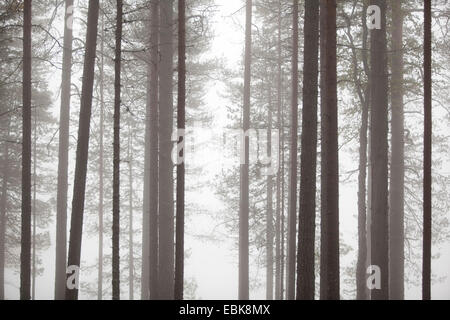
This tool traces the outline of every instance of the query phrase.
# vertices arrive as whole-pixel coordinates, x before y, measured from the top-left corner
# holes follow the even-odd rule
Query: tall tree
[[[32,26],[31,22],[32,8],[32,0],[25,0],[24,5],[23,44],[23,82],[22,87],[23,91],[22,128],[22,189],[21,242],[21,250],[20,259],[21,263],[20,272],[20,300],[29,300],[31,297],[30,287],[31,283],[31,126],[31,93],[32,89],[31,84],[32,55],[31,48],[31,32]]]
[[[80,111],[75,173],[75,178],[74,182],[72,208],[71,224],[68,259],[68,266],[79,270],[80,266],[82,235],[86,180],[88,153],[89,146],[90,128],[94,74],[96,51],[99,8],[99,2],[95,0],[89,0],[85,56]],[[66,294],[65,298],[68,300],[78,300],[78,288],[75,284],[74,288],[66,286]],[[72,280],[70,276],[68,274],[68,280]]]
[[[158,261],[159,263],[158,274],[159,283],[158,288],[158,298],[167,300],[174,298],[174,231],[173,184],[173,163],[171,160],[172,144],[171,140],[173,121],[173,56],[174,52],[173,47],[173,0],[160,1],[160,61],[159,76],[160,80],[159,87],[159,155],[159,248]]]
[[[244,157],[243,162],[240,167],[240,200],[239,223],[239,292],[238,296],[240,300],[249,300],[249,138],[247,134],[250,127],[250,96],[251,74],[251,56],[252,34],[251,30],[252,24],[252,0],[246,0],[246,23],[245,30],[244,85],[243,114],[243,128],[244,140],[243,138]]]
[[[159,0],[153,0],[151,3],[150,51],[149,76],[149,87],[150,91],[148,99],[147,109],[149,113],[150,120],[149,125],[149,179],[148,183],[149,187],[149,253],[149,281],[150,299],[156,299],[158,296],[157,286],[158,272],[158,192],[159,187],[158,182],[158,149],[159,138],[158,125],[159,120],[158,101],[158,83],[159,57],[158,42],[159,36],[158,32],[159,26]]]
[[[423,251],[422,284],[422,300],[431,300],[431,254],[432,232],[432,142],[432,27],[431,25],[432,21],[431,0],[425,0],[424,3],[424,137],[423,192]]]
[[[121,0],[117,0],[116,5],[117,10],[116,19],[115,46],[115,81],[114,86],[115,90],[114,105],[114,117],[113,166],[113,212],[112,235],[112,288],[113,292],[112,296],[113,300],[120,300],[120,257],[119,253],[120,247],[120,117],[121,95],[121,63],[122,51],[121,47],[122,39],[123,2],[122,0]]]
[[[389,287],[390,290],[389,298],[395,300],[400,300],[404,299],[404,168],[404,133],[403,72],[404,65],[403,58],[403,26],[404,14],[402,8],[402,0],[392,2],[392,60],[391,65],[392,71],[390,91],[391,89],[391,107],[392,111],[391,126],[391,154],[389,198]]]
[[[70,112],[71,82],[73,35],[72,23],[73,21],[73,0],[65,0],[64,32],[62,76],[61,87],[60,123],[59,134],[58,172],[57,191],[56,235],[55,278],[55,300],[64,300],[65,290],[67,243],[67,203],[68,181],[68,162],[69,140]]]
[[[129,174],[128,178],[129,186],[129,245],[128,255],[129,275],[129,299],[134,301],[134,280],[135,276],[134,271],[134,228],[133,221],[134,223],[133,210],[133,199],[134,195],[133,184],[133,149],[132,151],[133,143],[133,133],[132,129],[131,116],[128,122],[128,156],[127,154],[129,169]]]
[[[4,300],[5,296],[5,291],[4,287],[5,281],[5,264],[6,248],[5,244],[6,236],[6,223],[7,199],[9,176],[9,165],[10,159],[9,152],[9,143],[5,142],[3,146],[2,181],[2,185],[0,203],[0,300]],[[7,117],[6,132],[6,140],[9,141],[10,129],[10,117]]]
[[[387,300],[389,295],[388,242],[388,144],[387,140],[388,132],[388,84],[387,61],[386,24],[386,0],[372,0],[371,5],[377,6],[380,10],[380,29],[374,27],[371,31],[371,46],[370,50],[371,56],[370,84],[371,88],[370,93],[371,99],[370,135],[371,179],[371,206],[371,264],[380,268],[381,284],[381,288],[374,288],[371,292],[371,296],[373,300]]]
[[[293,0],[293,15],[292,26],[293,30],[292,45],[293,49],[292,54],[292,86],[291,109],[291,134],[290,157],[289,182],[289,201],[288,224],[288,235],[287,270],[287,300],[295,300],[295,276],[296,254],[296,246],[295,242],[296,232],[296,225],[297,171],[298,128],[298,57],[298,44],[299,40],[298,27],[298,10],[299,4],[298,0]]]
[[[266,300],[273,300],[273,244],[274,240],[273,213],[273,180],[272,173],[268,171],[267,180],[267,200],[266,223]],[[268,119],[267,142],[267,153],[269,158],[272,162],[272,128],[273,118],[272,114],[271,89],[269,84],[268,93]]]
[[[323,45],[321,59],[322,59],[323,95],[321,110],[321,242],[320,299],[325,300],[338,300],[340,297],[339,254],[339,179],[338,156],[338,130],[337,107],[337,81],[336,36],[336,0],[331,0],[322,1],[321,24],[322,28],[321,33],[324,37],[321,43]]]
[[[185,201],[185,181],[184,148],[181,148],[177,154],[178,159],[177,166],[176,215],[176,253],[175,276],[175,299],[179,300],[183,300],[184,275],[184,227],[185,215],[184,211]],[[179,0],[178,3],[178,87],[177,114],[178,136],[178,145],[184,144],[185,118],[186,88],[186,38],[185,15],[185,0]]]
[[[302,132],[301,141],[301,163],[299,211],[298,255],[297,286],[297,299],[306,299],[313,300],[315,292],[315,254],[314,250],[315,246],[316,175],[317,137],[317,115],[318,93],[318,52],[319,30],[319,2],[315,0],[305,0],[304,38],[303,100]]]

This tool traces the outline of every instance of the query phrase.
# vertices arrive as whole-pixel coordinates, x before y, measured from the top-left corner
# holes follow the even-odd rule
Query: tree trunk
[[[129,181],[129,262],[129,300],[134,300],[134,241],[133,210],[133,156],[132,144],[133,138],[132,136],[133,132],[131,126],[131,117],[128,122],[128,129],[129,133],[128,142],[128,153],[129,175],[128,179]]]
[[[185,155],[184,148],[178,151],[177,175],[176,210],[176,253],[175,276],[175,299],[179,300],[183,300],[184,275],[184,227],[185,215],[184,211],[185,203],[185,166],[184,161]],[[186,39],[185,16],[185,0],[179,0],[178,3],[178,93],[177,119],[178,129],[178,144],[185,143],[185,125],[186,81]]]
[[[267,179],[267,202],[266,225],[266,300],[273,300],[273,244],[274,240],[273,223],[273,181],[272,172],[268,172]],[[271,89],[269,85],[268,91],[268,120],[267,143],[267,154],[269,158],[272,162],[272,121],[272,114],[271,93]]]
[[[431,47],[432,37],[432,25],[431,0],[425,0],[424,3],[424,166],[423,189],[423,257],[422,292],[422,300],[431,300],[431,257],[432,235],[432,69],[432,51]]]
[[[148,183],[149,189],[149,218],[148,222],[149,234],[149,249],[148,253],[149,261],[149,280],[148,285],[150,290],[149,295],[150,299],[158,299],[158,246],[159,241],[158,234],[158,198],[159,180],[158,171],[159,133],[158,124],[159,120],[158,101],[158,87],[159,57],[158,42],[159,36],[158,32],[159,26],[159,1],[155,0],[151,2],[150,53],[150,58],[149,71],[150,75],[149,82],[150,93],[148,106],[150,119],[149,128],[149,179]]]
[[[239,224],[239,295],[238,293],[239,300],[249,300],[249,137],[246,135],[250,127],[250,103],[251,69],[251,58],[252,36],[251,28],[252,24],[252,0],[246,0],[246,15],[245,38],[245,53],[244,88],[243,113],[243,130],[244,137],[243,141],[244,155],[244,163],[241,163],[240,170],[240,201]]]
[[[65,293],[66,260],[67,252],[67,208],[68,176],[69,128],[70,130],[70,109],[71,87],[71,76],[73,37],[72,25],[73,9],[73,0],[66,0],[65,5],[63,57],[61,92],[60,121],[59,134],[58,169],[57,196],[56,230],[55,283],[55,300],[63,300]]]
[[[24,0],[24,13],[23,17],[24,21],[23,30],[23,90],[22,131],[22,185],[21,226],[20,281],[20,300],[30,300],[31,296],[30,287],[31,283],[31,90],[31,77],[32,63],[31,40],[32,0]]]
[[[377,5],[381,10],[381,29],[371,29],[371,76],[370,80],[371,90],[371,143],[372,185],[371,239],[371,264],[380,267],[381,276],[381,288],[372,290],[371,294],[373,300],[387,300],[389,295],[388,244],[388,144],[387,140],[388,130],[388,84],[387,63],[386,30],[386,1],[382,0],[372,0],[371,5]]]
[[[99,139],[99,168],[98,172],[99,178],[99,197],[98,220],[99,225],[98,227],[99,231],[98,246],[98,275],[97,300],[103,300],[103,227],[104,223],[103,222],[104,194],[104,144],[104,111],[105,107],[104,98],[104,40],[105,34],[104,17],[104,13],[102,13],[101,20],[102,35],[101,42],[100,73],[100,117],[99,124],[100,128]]]
[[[299,39],[298,30],[298,8],[299,4],[298,0],[294,0],[293,5],[293,33],[292,44],[293,48],[292,59],[292,87],[291,110],[291,134],[290,157],[289,186],[289,197],[288,230],[288,243],[287,266],[287,299],[291,300],[295,299],[295,277],[296,255],[296,246],[295,242],[296,234],[296,220],[297,176],[297,157],[298,135],[298,43]]]
[[[71,224],[68,260],[68,266],[80,267],[82,235],[85,194],[87,165],[89,144],[91,112],[95,63],[99,7],[99,1],[91,0],[89,2],[86,44],[81,100],[79,122],[78,140],[76,158],[75,176],[73,194]],[[78,300],[78,287],[72,289],[66,286],[66,299],[71,300]]]
[[[318,77],[318,52],[319,30],[319,2],[315,0],[306,0],[305,5],[304,38],[304,64],[302,133],[301,140],[301,173],[299,207],[300,207],[299,218],[298,251],[297,290],[297,299],[304,300],[314,300],[315,290],[315,233],[316,197],[317,131]]]
[[[34,112],[34,116],[33,141],[33,189],[32,220],[32,278],[32,284],[31,289],[32,287],[31,299],[35,301],[36,285],[36,278],[37,274],[36,269],[36,234],[37,230],[36,219],[36,211],[37,179],[37,131],[37,108],[35,108]]]
[[[328,0],[323,6],[325,9],[322,16],[323,35],[325,35],[322,44],[324,46],[322,56],[324,65],[322,66],[323,76],[323,104],[321,108],[321,204],[321,255],[320,298],[323,300],[340,300],[339,250],[339,179],[338,156],[338,130],[337,107],[337,75],[336,52],[336,0]]]
[[[5,279],[4,275],[5,271],[5,264],[6,248],[5,244],[6,238],[6,223],[7,219],[6,215],[8,198],[8,191],[9,169],[9,142],[5,140],[3,148],[3,170],[2,185],[0,203],[0,300],[5,300],[5,288],[4,290]],[[7,136],[6,140],[9,140],[10,130],[10,119],[8,115],[6,129],[7,127]]]
[[[160,20],[161,24],[160,31],[160,58],[161,68],[159,69],[160,81],[159,87],[160,99],[160,107],[159,128],[160,132],[159,149],[159,240],[158,298],[166,300],[174,298],[174,235],[173,180],[173,163],[171,159],[172,144],[171,138],[173,123],[173,16],[173,0],[160,1]]]
[[[389,287],[390,289],[389,298],[395,300],[404,300],[404,134],[403,71],[403,25],[404,15],[402,9],[402,1],[392,1],[392,54],[391,101],[392,114],[391,125],[391,167],[389,197],[390,204],[389,219]]]
[[[121,95],[121,63],[122,49],[121,51],[122,33],[123,5],[122,0],[117,0],[116,5],[117,5],[115,51],[115,81],[114,86],[115,90],[114,105],[114,116],[113,167],[113,211],[112,234],[112,300],[120,300],[120,257],[119,253],[120,247],[120,117]]]
[[[369,97],[368,84],[363,88],[359,75],[359,71],[357,67],[357,59],[356,50],[352,50],[353,54],[354,71],[353,75],[361,105],[361,123],[359,135],[359,158],[358,181],[358,252],[356,278],[357,296],[357,300],[367,300],[366,274],[367,264],[367,209],[366,198],[367,190],[366,186],[367,172],[367,151],[368,117]],[[362,44],[363,50],[362,56],[365,74],[369,76],[368,65],[367,44],[368,32],[366,11],[367,13],[367,0],[363,4],[362,14],[363,22],[362,20],[363,36]]]

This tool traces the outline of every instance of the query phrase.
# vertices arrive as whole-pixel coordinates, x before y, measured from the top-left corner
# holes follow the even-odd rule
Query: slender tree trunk
[[[22,131],[22,202],[21,209],[22,213],[21,218],[21,250],[20,259],[21,263],[20,272],[20,300],[30,300],[31,296],[30,287],[31,283],[31,77],[32,63],[31,40],[31,32],[32,26],[31,22],[32,8],[32,0],[24,0],[24,6],[23,45],[23,90]]]
[[[273,263],[274,265],[273,256],[274,228],[273,225],[273,181],[272,172],[268,172],[267,179],[267,202],[266,225],[266,300],[273,300]],[[268,157],[272,160],[272,125],[273,121],[272,118],[272,114],[271,89],[269,85],[268,92],[268,120],[267,143],[267,153]]]
[[[37,188],[36,190],[37,184],[37,169],[36,165],[37,157],[37,114],[37,108],[35,108],[34,117],[34,124],[33,133],[34,137],[33,146],[33,189],[32,220],[33,218],[32,225],[33,226],[32,233],[32,295],[31,299],[35,301],[36,285],[36,274],[37,276],[36,267],[36,232],[37,226],[36,221],[36,202]]]
[[[281,241],[280,250],[280,300],[283,300],[285,288],[284,289],[285,267],[285,213],[284,215],[285,209],[285,152],[284,147],[285,143],[284,128],[284,110],[281,104],[281,117],[280,115],[281,121],[281,212],[280,223],[281,235],[280,243]]]
[[[432,21],[431,0],[425,0],[424,3],[424,166],[423,189],[423,258],[422,291],[422,300],[431,300],[431,258],[432,236],[432,68],[432,51],[431,47],[432,37]]]
[[[151,18],[150,41],[150,58],[149,71],[150,75],[149,80],[150,93],[148,106],[150,119],[149,128],[149,179],[148,183],[149,187],[149,249],[148,253],[149,261],[149,280],[148,284],[150,292],[149,295],[150,299],[158,299],[158,249],[159,245],[158,230],[158,202],[159,178],[158,173],[159,167],[158,160],[159,146],[158,148],[159,138],[159,130],[158,125],[159,121],[158,100],[158,85],[159,59],[158,42],[159,36],[158,32],[159,26],[159,0],[153,0],[151,3]]]
[[[357,85],[358,94],[360,98],[361,106],[361,123],[359,135],[359,158],[358,181],[358,250],[356,283],[357,289],[357,300],[368,300],[366,280],[367,260],[368,253],[367,252],[367,206],[366,201],[367,189],[366,185],[367,175],[368,124],[369,94],[369,86],[367,83],[363,90],[358,72],[356,50],[353,50],[354,70],[354,80]],[[362,44],[363,50],[362,56],[365,74],[369,75],[368,65],[367,44],[368,32],[366,11],[367,13],[367,1],[364,1],[362,12],[363,22],[362,20],[363,36]]]
[[[103,297],[103,231],[104,225],[103,221],[104,199],[104,132],[104,111],[105,107],[104,98],[104,39],[105,35],[104,28],[105,30],[104,21],[104,14],[102,11],[101,20],[102,35],[101,40],[100,75],[100,117],[99,124],[100,128],[99,139],[99,168],[98,172],[99,178],[99,197],[98,220],[99,235],[98,242],[98,276],[97,299],[102,301]]]
[[[67,248],[67,203],[68,181],[68,163],[69,141],[71,82],[72,51],[73,35],[72,27],[73,7],[73,0],[66,0],[65,5],[63,56],[61,91],[60,121],[59,134],[58,169],[57,196],[56,230],[55,285],[55,300],[63,300],[65,293],[66,264]]]
[[[132,136],[133,132],[131,126],[131,117],[128,122],[128,129],[129,133],[128,142],[128,153],[129,175],[128,179],[129,181],[129,300],[134,300],[134,242],[133,209],[133,195],[134,197],[133,188],[133,153],[132,146],[133,138]]]
[[[0,300],[4,300],[5,296],[5,291],[4,287],[5,281],[4,272],[5,274],[5,262],[6,248],[5,244],[6,238],[6,224],[7,220],[6,216],[8,197],[9,164],[9,142],[5,140],[3,148],[3,167],[2,188],[0,202]],[[6,129],[7,127],[7,136],[6,140],[9,140],[10,130],[10,119],[8,115]]]
[[[277,168],[276,191],[276,223],[275,227],[276,231],[275,248],[275,262],[276,260],[275,269],[275,300],[281,300],[281,235],[282,231],[281,226],[281,200],[282,197],[281,192],[281,186],[282,172],[280,172],[281,167],[279,163]],[[279,139],[278,158],[281,159],[281,141],[280,136],[282,128],[281,123],[282,88],[281,77],[282,62],[281,51],[281,0],[278,3],[278,10],[277,45],[277,127],[279,134]]]
[[[89,145],[90,127],[94,74],[96,52],[99,6],[99,1],[91,0],[89,2],[85,58],[83,74],[82,92],[79,121],[79,126],[76,159],[75,176],[73,194],[71,224],[68,260],[68,265],[76,268],[80,268],[81,249],[85,193],[88,153]],[[66,286],[66,299],[71,300],[78,300],[78,286],[72,289]],[[68,280],[70,280],[70,274],[68,274]]]
[[[121,50],[122,34],[123,4],[122,0],[117,0],[116,5],[117,5],[115,51],[115,82],[114,86],[115,90],[114,105],[114,118],[113,167],[113,212],[112,235],[112,289],[113,291],[112,296],[113,300],[120,300],[120,257],[119,253],[120,247],[120,126],[121,86],[121,64],[122,48]]]
[[[377,5],[381,10],[381,29],[371,29],[371,77],[370,81],[371,87],[371,153],[372,175],[372,192],[371,235],[372,239],[371,243],[372,247],[371,252],[371,264],[380,267],[381,276],[381,289],[372,289],[372,300],[387,300],[389,295],[388,243],[388,144],[387,140],[388,130],[388,85],[387,62],[386,27],[386,1],[382,0],[373,0],[370,4]]]
[[[403,71],[403,25],[404,15],[402,9],[402,1],[392,1],[392,48],[393,52],[392,59],[391,94],[392,115],[391,124],[391,169],[389,195],[390,204],[389,227],[389,287],[390,289],[389,298],[395,300],[404,300],[404,136]]]
[[[296,234],[296,222],[297,175],[297,160],[298,138],[298,76],[298,43],[299,39],[298,30],[298,10],[299,4],[298,0],[293,0],[293,33],[292,44],[293,48],[292,59],[292,87],[291,110],[291,134],[290,157],[289,184],[289,197],[288,230],[288,243],[287,266],[287,299],[291,300],[295,299],[295,277],[296,255],[296,246],[295,242]]]
[[[315,242],[316,188],[317,126],[318,82],[318,52],[319,30],[319,2],[315,0],[306,0],[305,4],[304,39],[304,65],[302,134],[301,141],[301,173],[299,207],[300,207],[299,218],[298,250],[297,291],[297,299],[306,300],[313,300],[315,293]]]
[[[240,168],[240,202],[239,225],[239,300],[249,300],[249,137],[246,135],[250,127],[250,96],[251,74],[251,58],[252,36],[251,28],[252,20],[252,0],[246,0],[246,15],[245,38],[245,53],[244,88],[243,113],[243,120],[244,142],[242,147],[244,148],[244,161]]]
[[[171,159],[172,144],[171,137],[173,126],[173,40],[173,0],[160,1],[160,20],[161,24],[160,31],[160,59],[161,67],[159,70],[160,80],[159,87],[160,99],[159,128],[160,132],[159,149],[159,241],[159,262],[158,277],[159,281],[158,290],[158,298],[167,300],[174,298],[174,235],[173,180],[173,163]]]
[[[325,39],[323,60],[324,66],[324,79],[323,104],[321,110],[321,155],[322,159],[321,164],[321,273],[320,282],[321,287],[320,294],[322,300],[340,300],[339,251],[339,180],[338,157],[338,130],[337,107],[337,75],[336,52],[336,0],[327,0],[323,19],[325,19],[323,32]]]
[[[184,273],[184,227],[185,215],[184,211],[185,203],[185,166],[184,162],[185,156],[184,148],[178,151],[177,176],[176,211],[176,253],[175,276],[175,299],[183,301]],[[178,3],[178,93],[177,119],[178,129],[178,144],[184,143],[185,135],[185,114],[186,92],[186,39],[185,16],[185,0],[179,0]]]

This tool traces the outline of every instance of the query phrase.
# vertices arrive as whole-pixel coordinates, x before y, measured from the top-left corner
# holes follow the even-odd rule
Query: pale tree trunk
[[[131,122],[131,116],[128,123],[128,152],[129,176],[128,178],[129,182],[129,257],[128,261],[129,265],[129,300],[134,300],[134,244],[133,207],[133,195],[134,197],[133,188],[133,152],[132,148],[133,142],[133,134]]]
[[[158,298],[166,300],[174,299],[174,230],[173,163],[171,158],[172,146],[171,138],[173,126],[173,44],[173,0],[169,0],[160,2],[160,65],[159,74],[160,78],[159,89],[159,104],[160,108],[159,113],[159,128],[160,132],[159,147],[159,249],[158,260],[159,264],[158,273]]]
[[[238,296],[240,300],[249,300],[249,137],[246,135],[250,127],[250,96],[251,74],[251,58],[252,36],[251,28],[252,18],[252,0],[246,0],[246,18],[245,35],[244,88],[243,111],[243,132],[244,136],[242,148],[244,148],[244,160],[240,167],[240,200],[239,223],[239,289]]]
[[[382,0],[373,0],[370,4],[379,6],[381,10],[381,29],[371,29],[371,75],[370,79],[371,91],[371,132],[370,136],[371,142],[370,151],[372,171],[372,177],[371,181],[372,185],[371,236],[371,264],[380,267],[381,276],[381,288],[371,290],[371,298],[374,300],[387,300],[389,295],[388,242],[388,144],[387,140],[388,130],[388,85],[387,62],[386,25],[386,1]]]
[[[70,123],[71,74],[73,38],[72,22],[73,16],[73,0],[66,0],[65,5],[63,56],[61,91],[60,122],[59,133],[58,170],[57,195],[56,231],[55,282],[55,300],[63,300],[65,293],[66,264],[67,248],[67,214],[68,170],[69,137]]]
[[[78,139],[76,157],[75,177],[73,191],[72,211],[68,261],[68,267],[72,266],[76,268],[80,268],[83,221],[85,194],[87,166],[89,143],[93,88],[98,24],[99,6],[99,2],[94,0],[90,0],[89,3],[87,28],[85,58],[84,64],[79,123]],[[66,286],[66,300],[78,300],[78,287],[72,289]],[[68,275],[68,279],[71,275]]]
[[[113,167],[113,211],[112,234],[112,300],[120,300],[120,230],[120,119],[121,115],[120,111],[121,103],[121,66],[122,48],[121,50],[122,36],[123,4],[122,0],[117,0],[116,4],[117,8],[115,43],[115,81],[114,86],[115,90],[114,103],[114,116]]]
[[[321,57],[325,60],[322,61],[323,81],[323,96],[321,110],[321,252],[320,295],[321,300],[340,300],[339,251],[339,183],[338,150],[337,87],[336,42],[336,0],[329,0],[322,6],[325,12],[321,12],[322,26],[323,28],[321,33],[324,37],[322,44],[324,47]]]
[[[424,3],[424,157],[423,196],[423,254],[422,289],[422,300],[431,300],[431,258],[432,236],[432,69],[432,27],[431,25],[432,21],[431,0],[425,0]]]
[[[176,217],[176,255],[174,296],[176,300],[183,300],[184,276],[184,243],[185,203],[185,153],[183,148],[177,154],[180,160],[177,164]],[[186,118],[185,114],[186,96],[186,38],[185,15],[185,0],[179,0],[178,3],[178,91],[177,112],[178,140],[178,144],[186,142],[184,134]]]
[[[402,0],[391,2],[392,10],[392,49],[393,53],[392,57],[391,96],[391,107],[392,111],[391,126],[391,166],[389,197],[389,287],[390,290],[389,298],[393,300],[404,300],[404,106],[403,97],[404,93],[403,84],[403,26],[404,14],[402,8]]]
[[[299,210],[298,256],[297,283],[297,299],[306,300],[313,300],[315,293],[315,232],[316,198],[317,134],[318,74],[319,8],[319,2],[315,0],[306,0],[305,5],[304,38],[303,105],[302,130],[301,143],[301,162]]]
[[[273,181],[272,172],[268,172],[267,179],[267,202],[266,225],[266,300],[273,300],[273,245],[274,239],[273,216]],[[272,114],[271,91],[269,86],[268,91],[268,120],[267,143],[267,154],[271,161],[270,165],[272,165],[272,123]]]
[[[37,178],[37,153],[36,155],[37,147],[37,108],[35,108],[34,113],[34,124],[33,133],[34,137],[33,146],[33,188],[32,219],[32,227],[33,225],[32,234],[32,295],[31,299],[35,301],[36,285],[36,237],[36,232],[37,228],[36,219],[36,210]]]
[[[102,33],[101,39],[100,68],[100,99],[99,140],[99,167],[98,171],[99,179],[99,197],[98,220],[98,229],[99,234],[98,243],[98,271],[97,300],[103,300],[103,233],[104,195],[104,123],[104,111],[105,107],[104,96],[104,39],[105,35],[104,28],[104,14],[102,11],[101,22]]]
[[[24,12],[23,16],[24,20],[23,31],[23,98],[22,121],[22,184],[21,225],[20,281],[20,300],[30,300],[31,296],[30,288],[31,282],[31,77],[32,63],[31,40],[32,0],[24,0]]]
[[[284,131],[284,110],[281,104],[281,116],[280,114],[281,122],[281,158],[281,206],[280,229],[280,243],[280,300],[283,300],[284,296],[285,286],[284,277],[285,279],[285,216],[285,163],[285,153],[284,146],[285,142]]]
[[[292,59],[292,87],[291,110],[291,134],[290,157],[289,182],[288,229],[288,235],[287,272],[287,300],[291,300],[295,299],[295,276],[296,254],[296,226],[297,180],[297,163],[298,135],[298,64],[298,43],[299,39],[298,30],[298,10],[299,4],[298,0],[293,0],[293,33],[292,44],[293,48]]]
[[[148,224],[144,225],[149,229],[148,243],[149,248],[147,252],[149,267],[149,277],[148,281],[149,293],[149,299],[158,299],[158,249],[159,245],[158,228],[158,209],[159,171],[159,130],[158,125],[159,121],[158,98],[158,90],[159,54],[158,46],[159,36],[159,0],[154,0],[151,2],[150,53],[150,58],[149,71],[150,75],[149,82],[150,93],[148,106],[150,119],[149,128],[149,182],[148,180],[149,191],[146,195],[149,199],[149,213]]]
[[[7,220],[6,213],[7,209],[8,195],[9,165],[9,149],[10,121],[10,117],[8,116],[6,128],[7,128],[7,133],[6,140],[3,147],[3,170],[2,185],[0,203],[0,300],[4,300],[5,296],[4,294],[5,292],[4,288],[5,280],[4,274],[5,272],[5,264],[6,248],[5,244],[6,238],[6,224]]]

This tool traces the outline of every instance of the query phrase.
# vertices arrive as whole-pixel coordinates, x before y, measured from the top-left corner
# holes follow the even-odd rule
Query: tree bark
[[[423,258],[422,291],[422,300],[431,300],[431,258],[432,236],[432,68],[432,23],[431,0],[425,0],[424,3],[424,157],[423,196]]]
[[[292,86],[291,109],[291,133],[290,156],[289,185],[289,197],[288,230],[288,242],[287,265],[287,300],[295,300],[295,276],[296,254],[296,246],[295,242],[296,234],[296,222],[297,175],[297,160],[298,138],[298,64],[298,43],[299,39],[298,30],[298,8],[299,4],[298,0],[293,0],[293,33],[292,44],[293,48],[292,59]]]
[[[71,224],[68,259],[68,266],[80,267],[82,235],[85,194],[87,165],[89,144],[91,113],[95,62],[98,24],[99,6],[99,1],[91,0],[89,2],[86,44],[82,89],[79,123],[78,139],[76,157],[75,178],[74,182],[72,208]],[[71,289],[66,286],[66,300],[78,300],[78,288]]]
[[[372,289],[371,294],[373,300],[387,300],[389,295],[388,242],[388,144],[387,140],[388,130],[388,85],[387,62],[386,27],[386,0],[372,0],[371,5],[377,5],[381,10],[381,29],[371,29],[371,75],[370,79],[371,91],[371,153],[370,151],[372,170],[372,183],[371,242],[371,264],[380,267],[381,276],[381,289]]]
[[[160,99],[159,128],[160,132],[159,149],[159,262],[158,277],[159,281],[158,290],[158,298],[166,300],[174,298],[174,243],[173,172],[173,163],[171,159],[172,144],[171,137],[173,126],[173,15],[173,0],[160,1],[160,20],[161,24],[160,31],[160,48],[161,66],[159,70],[160,79],[159,88]]]
[[[183,147],[177,154],[180,158],[177,165],[177,173],[176,212],[176,253],[175,276],[175,300],[183,300],[184,276],[184,228],[185,214],[184,210],[185,204],[185,153]],[[177,119],[178,129],[178,144],[185,143],[185,124],[186,84],[186,38],[185,15],[185,0],[179,0],[178,3],[178,93]]]
[[[246,135],[250,127],[250,97],[251,75],[251,58],[252,36],[251,28],[252,20],[252,0],[246,0],[246,15],[245,38],[245,53],[244,88],[243,111],[243,130],[244,137],[243,141],[244,155],[244,163],[240,167],[240,201],[239,224],[239,295],[238,293],[239,300],[249,300],[249,137]]]
[[[390,178],[389,199],[390,203],[389,208],[389,285],[390,290],[389,298],[393,300],[404,300],[404,108],[403,97],[404,93],[403,84],[403,26],[404,14],[402,8],[402,1],[392,1],[392,49],[393,53],[392,57],[391,96],[391,107],[392,111],[391,126],[391,171]]]
[[[336,52],[336,0],[327,0],[323,6],[324,8],[322,24],[324,37],[322,44],[324,46],[322,56],[324,65],[322,67],[324,79],[323,82],[323,104],[321,107],[321,184],[321,259],[320,296],[322,300],[340,300],[339,253],[339,179],[338,156],[338,130],[337,107],[337,75]]]
[[[149,182],[148,180],[149,189],[149,251],[148,255],[149,259],[149,299],[158,299],[158,248],[159,244],[158,231],[158,202],[159,178],[158,174],[159,162],[158,155],[159,149],[158,145],[159,141],[159,131],[158,124],[159,120],[158,99],[158,85],[159,59],[158,42],[159,36],[158,32],[159,26],[159,1],[155,0],[151,2],[151,10],[150,49],[150,58],[149,71],[150,75],[149,80],[150,93],[148,106],[150,119],[149,128]]]
[[[72,55],[73,39],[72,23],[73,9],[73,0],[66,0],[65,5],[64,32],[62,77],[61,88],[60,122],[59,131],[58,173],[57,190],[56,236],[55,277],[55,300],[63,300],[65,293],[65,284],[67,249],[67,208],[68,176],[68,163],[69,141],[70,119],[71,78]]]
[[[133,187],[133,152],[132,148],[133,144],[133,133],[131,125],[131,119],[129,119],[128,124],[128,153],[129,175],[128,179],[129,181],[129,255],[128,259],[129,267],[129,300],[134,300],[134,228],[133,221],[134,223],[133,210],[133,198],[134,194]]]
[[[32,0],[24,0],[24,8],[23,43],[23,90],[22,131],[22,185],[21,226],[20,281],[20,300],[30,300],[31,296],[30,288],[31,282],[31,90],[32,55],[31,48],[31,32],[32,26],[31,22],[32,18]]]
[[[121,48],[122,36],[123,4],[122,0],[117,0],[116,4],[117,8],[115,42],[115,81],[114,86],[115,90],[114,105],[114,121],[113,156],[113,207],[112,238],[112,300],[120,300],[120,124],[121,88],[121,60],[122,52]]]
[[[0,203],[0,300],[5,300],[5,288],[4,290],[5,278],[4,276],[5,272],[5,264],[6,248],[5,244],[6,238],[6,225],[7,219],[6,215],[8,199],[8,192],[9,170],[9,142],[5,141],[3,148],[3,170],[2,185]],[[6,129],[7,127],[7,136],[6,140],[10,140],[8,138],[10,134],[10,118],[8,115]]]
[[[268,172],[267,179],[267,202],[266,225],[266,300],[273,300],[273,244],[274,240],[273,215],[273,181],[272,172]],[[267,153],[268,157],[272,160],[272,121],[272,114],[271,91],[269,86],[268,91],[268,120],[267,143]]]
[[[299,207],[300,207],[299,218],[298,251],[297,290],[297,299],[302,300],[314,300],[315,290],[315,246],[316,184],[317,130],[318,78],[318,52],[319,30],[319,2],[315,0],[306,0],[305,5],[304,38],[304,54],[303,107],[301,147],[301,173]]]

